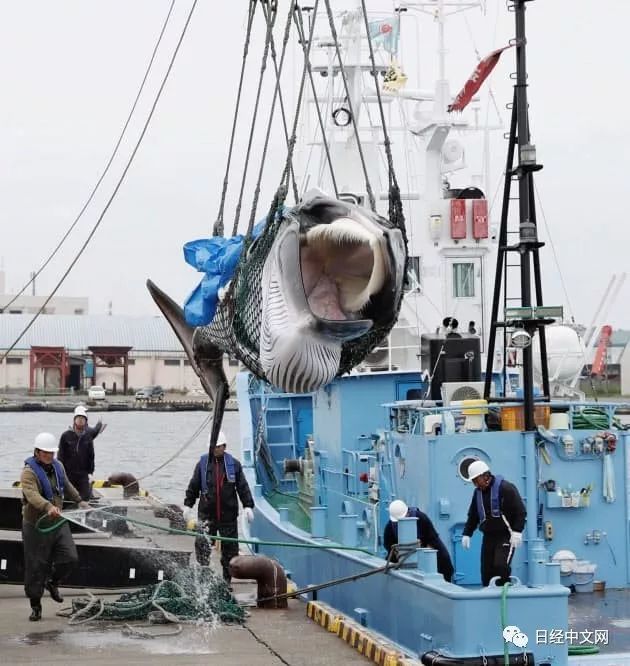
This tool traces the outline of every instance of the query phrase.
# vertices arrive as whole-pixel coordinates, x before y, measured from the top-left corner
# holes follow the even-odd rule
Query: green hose
[[[501,607],[500,605],[501,618],[502,632],[506,628],[507,624],[507,594],[510,583],[504,583],[501,598]],[[509,649],[507,641],[506,642],[504,638],[504,662],[505,666],[509,666]]]
[[[570,645],[568,648],[568,656],[586,655],[595,654],[599,653],[599,648],[596,646],[581,645],[575,646]]]
[[[612,427],[622,430],[626,427],[614,416],[611,421],[607,412],[601,408],[591,407],[586,407],[578,411],[575,411],[573,417],[573,429],[585,429],[606,430]]]
[[[211,540],[241,543],[253,545],[264,545],[313,549],[327,549],[346,550],[360,552],[369,555],[375,554],[367,549],[357,547],[345,546],[337,544],[313,544],[277,541],[271,541],[225,537],[217,535],[211,535]],[[198,537],[200,532],[189,530],[178,529],[154,524],[131,518],[99,508],[93,509],[103,515],[108,515],[118,519],[122,519],[127,522],[167,532],[173,534]],[[47,534],[53,532],[61,527],[68,520],[61,514],[60,520],[47,527],[41,527],[40,523],[48,517],[45,513],[37,522],[35,526],[36,530],[42,534]]]

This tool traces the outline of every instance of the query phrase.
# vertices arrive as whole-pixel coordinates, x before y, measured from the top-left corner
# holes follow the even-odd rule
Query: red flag
[[[504,51],[514,45],[513,44],[503,47],[492,52],[482,60],[478,64],[473,73],[457,96],[452,104],[448,106],[448,112],[457,111],[462,111],[467,105],[496,65],[503,51]]]

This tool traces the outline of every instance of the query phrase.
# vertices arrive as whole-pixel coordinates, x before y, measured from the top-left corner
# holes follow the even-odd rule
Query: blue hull
[[[440,416],[441,408],[423,410],[418,403],[404,402],[405,393],[420,382],[416,373],[392,373],[346,376],[312,396],[295,396],[273,392],[243,375],[238,380],[243,459],[250,482],[256,489],[256,515],[251,534],[261,540],[327,546],[318,550],[260,544],[259,551],[279,559],[299,588],[376,569],[385,563],[381,539],[389,502],[396,497],[422,508],[430,517],[448,549],[455,566],[454,583],[447,583],[436,571],[435,551],[419,549],[412,567],[383,573],[321,590],[318,598],[385,636],[408,653],[419,657],[432,650],[463,660],[504,653],[501,616],[503,587],[480,588],[478,532],[468,552],[461,548],[461,536],[473,487],[460,473],[465,460],[482,459],[517,486],[528,510],[523,546],[516,553],[512,566],[513,584],[507,589],[506,624],[515,625],[528,637],[526,651],[533,654],[536,664],[569,664],[569,645],[593,645],[593,638],[574,639],[568,611],[569,584],[588,586],[585,574],[561,575],[561,564],[550,562],[550,553],[569,548],[612,587],[628,587],[626,467],[628,441],[625,432],[619,432],[617,450],[595,453],[579,443],[598,434],[596,430],[571,430],[577,452],[555,440],[548,441],[543,456],[536,434],[509,430],[475,432],[453,427],[453,419]],[[300,529],[281,506],[293,497],[310,513],[310,531]],[[301,460],[300,474],[283,475],[282,463],[287,457]],[[442,432],[425,430],[423,423],[428,414],[442,422]],[[400,543],[415,541],[415,521],[407,539],[399,522]],[[308,447],[303,440],[303,421],[312,427]],[[568,492],[570,480],[572,489],[595,488],[588,495]],[[522,654],[524,649],[508,643],[510,654]],[[543,483],[553,477],[558,487],[552,491]],[[608,454],[615,465],[605,463]]]

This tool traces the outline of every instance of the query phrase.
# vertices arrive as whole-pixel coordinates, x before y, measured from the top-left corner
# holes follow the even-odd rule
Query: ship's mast
[[[543,308],[542,287],[538,249],[544,245],[538,239],[535,206],[533,174],[543,167],[536,163],[535,146],[531,144],[528,113],[526,55],[525,16],[526,0],[514,0],[511,8],[515,14],[516,38],[515,42],[517,68],[506,171],[494,294],[485,383],[485,395],[489,396],[497,328],[512,329],[513,346],[521,346],[523,367],[523,394],[525,431],[535,430],[534,410],[533,361],[531,336],[538,331],[540,344],[543,391],[545,397],[549,399],[549,386],[545,334],[545,325],[553,322],[548,317],[557,314],[554,308]],[[508,302],[504,271],[507,255],[511,252],[517,253],[520,259],[520,307],[511,307]],[[518,244],[509,245],[507,225],[511,183],[514,179],[518,180],[519,219]],[[499,322],[499,306],[502,283],[504,287],[504,320]],[[532,304],[532,267],[536,304]],[[517,148],[517,167],[513,168],[515,148]],[[515,337],[514,332],[522,333]]]

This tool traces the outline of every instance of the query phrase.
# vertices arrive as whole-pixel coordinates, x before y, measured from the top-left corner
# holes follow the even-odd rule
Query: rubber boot
[[[63,603],[64,600],[62,596],[60,595],[57,584],[54,580],[48,580],[45,585],[46,588],[49,592],[51,597],[55,602],[59,603]]]
[[[29,621],[37,621],[41,620],[42,613],[41,600],[39,599],[30,599],[31,609],[31,613],[29,617]]]

